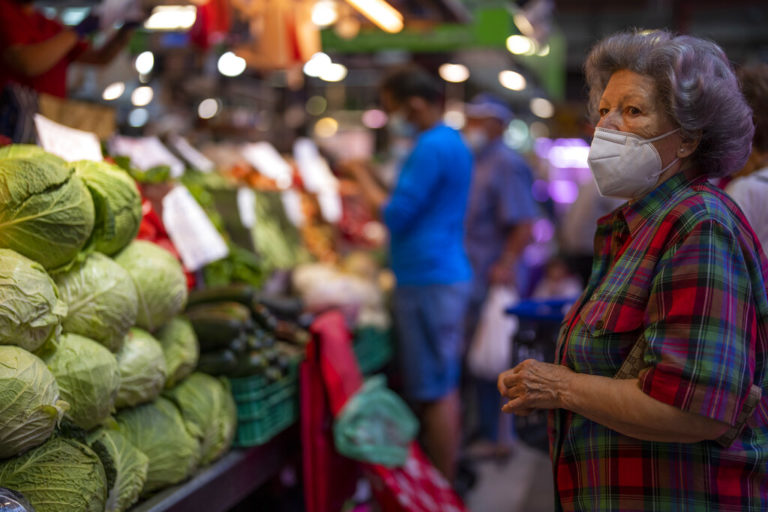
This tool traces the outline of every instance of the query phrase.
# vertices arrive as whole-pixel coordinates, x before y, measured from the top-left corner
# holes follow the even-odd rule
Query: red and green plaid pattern
[[[680,173],[635,203],[626,205],[598,221],[593,272],[584,294],[566,317],[558,344],[557,361],[578,372],[613,377],[640,335],[648,342],[643,361],[648,368],[641,375],[642,389],[653,398],[681,409],[733,424],[754,382],[765,391],[752,419],[729,449],[710,441],[692,444],[645,442],[630,438],[568,411],[557,410],[551,416],[552,455],[560,510],[599,511],[679,511],[683,510],[740,511],[768,510],[768,372],[768,306],[765,284],[768,279],[768,263],[742,213],[729,198],[702,178],[689,181]]]

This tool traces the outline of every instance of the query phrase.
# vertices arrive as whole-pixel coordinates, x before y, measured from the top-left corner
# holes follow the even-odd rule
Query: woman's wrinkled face
[[[677,128],[666,113],[662,104],[657,99],[655,83],[650,77],[627,70],[619,70],[612,75],[599,102],[598,111],[600,118],[597,127],[632,133],[646,139],[661,135]],[[664,166],[671,162],[680,147],[681,138],[678,131],[653,143],[660,155]]]

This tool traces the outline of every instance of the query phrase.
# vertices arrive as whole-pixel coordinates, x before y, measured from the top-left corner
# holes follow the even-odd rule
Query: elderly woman
[[[599,43],[587,58],[586,71],[593,107],[599,117],[588,161],[601,194],[628,199],[627,203],[598,221],[593,272],[585,292],[566,317],[560,332],[555,364],[529,360],[498,376],[499,391],[509,400],[503,411],[524,415],[535,409],[550,409],[551,448],[558,510],[653,511],[707,510],[728,511],[768,511],[768,394],[761,393],[767,386],[768,306],[765,288],[768,264],[756,237],[732,199],[708,183],[708,177],[723,176],[739,169],[748,157],[753,131],[752,118],[724,52],[713,43],[692,37],[675,37],[666,32],[617,34]]]

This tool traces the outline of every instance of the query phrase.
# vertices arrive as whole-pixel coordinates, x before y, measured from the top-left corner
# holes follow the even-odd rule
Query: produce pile
[[[255,289],[247,285],[237,284],[198,290],[191,293],[186,314],[189,319],[199,341],[201,353],[198,368],[208,374],[239,378],[262,375],[268,381],[278,381],[286,375],[309,339],[309,333],[291,321],[278,318],[265,304],[266,298],[259,296]],[[289,304],[282,307],[289,317],[295,317],[301,310],[301,304]],[[273,303],[274,309],[280,310],[282,305]]]
[[[236,425],[236,408],[226,380],[195,372],[200,351],[193,326],[182,314],[188,298],[186,279],[179,261],[164,248],[135,239],[142,218],[141,197],[133,179],[119,168],[103,162],[67,162],[34,146],[17,145],[0,149],[0,486],[21,493],[38,512],[125,511],[143,495],[187,479],[198,467],[214,461],[230,448]],[[279,355],[264,354],[267,361],[279,361]],[[248,335],[260,334],[252,328]]]

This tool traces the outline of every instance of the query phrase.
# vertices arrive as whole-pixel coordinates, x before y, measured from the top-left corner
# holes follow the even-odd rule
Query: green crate
[[[356,330],[354,336],[353,349],[357,359],[360,369],[363,374],[370,374],[382,369],[391,359],[393,355],[393,347],[389,330],[372,327],[364,327]]]
[[[240,447],[249,447],[264,444],[293,424],[298,419],[298,402],[293,395],[288,400],[284,400],[272,406],[266,414],[260,417],[248,420],[238,421],[237,434],[236,432],[235,444]]]
[[[286,375],[282,378],[276,381],[271,381],[260,375],[238,378],[230,378],[231,389],[236,402],[253,402],[261,400],[279,392],[288,387],[295,387],[298,375],[298,365],[291,365]]]
[[[273,409],[283,402],[294,400],[297,395],[297,386],[286,386],[269,395],[257,400],[236,401],[238,421],[243,421],[259,419],[270,414]]]

